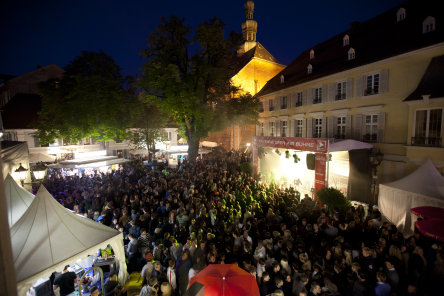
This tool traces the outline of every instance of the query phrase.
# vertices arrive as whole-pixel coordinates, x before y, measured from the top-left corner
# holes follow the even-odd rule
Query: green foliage
[[[334,188],[330,187],[331,188],[323,188],[318,191],[317,191],[316,195],[320,202],[326,205],[330,213],[331,214],[336,211],[337,211],[343,214],[351,207],[351,205],[350,201],[346,199],[344,195],[338,190]]]
[[[228,38],[224,38],[224,24],[217,18],[209,20],[198,26],[193,35],[191,30],[182,18],[172,16],[168,19],[163,18],[161,23],[149,36],[147,49],[141,53],[148,59],[142,69],[143,75],[138,81],[139,85],[143,90],[143,96],[146,103],[153,103],[172,118],[188,141],[190,161],[197,157],[199,140],[207,136],[209,132],[222,129],[232,124],[254,123],[257,119],[259,103],[257,99],[243,93],[231,83],[231,78],[235,74],[234,61],[241,39],[238,34],[231,33]]]
[[[39,92],[42,97],[42,107],[37,124],[38,130],[36,134],[42,144],[51,144],[57,139],[63,139],[71,143],[76,143],[85,138],[92,137],[98,141],[121,140],[125,139],[125,131],[130,122],[130,111],[136,94],[128,85],[128,79],[124,79],[120,73],[120,68],[111,57],[103,52],[83,52],[65,67],[65,72],[61,81],[52,80],[39,84]]]

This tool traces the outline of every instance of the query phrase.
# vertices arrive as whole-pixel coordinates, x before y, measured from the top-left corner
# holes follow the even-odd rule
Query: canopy
[[[47,162],[54,162],[56,158],[55,156],[50,155],[42,153],[38,152],[40,153],[30,153],[29,156],[29,161],[30,163]]]
[[[430,219],[428,220],[416,221],[415,224],[418,230],[426,236],[430,237],[439,241],[444,242],[444,230],[443,226],[444,222],[442,219]]]
[[[207,141],[202,141],[201,144],[201,146],[213,148],[211,147],[216,147],[219,145],[215,142]]]
[[[5,188],[5,192],[7,205],[9,226],[12,227],[22,216],[31,204],[34,199],[34,195],[29,192],[22,187],[14,180],[10,174],[8,174],[4,182]]]
[[[11,228],[11,241],[13,252],[13,257],[17,278],[19,295],[25,295],[27,290],[40,278],[47,279],[55,271],[61,271],[65,265],[74,263],[85,258],[89,255],[96,255],[98,248],[104,248],[110,243],[120,264],[119,279],[123,284],[126,280],[127,275],[123,242],[123,235],[118,231],[91,220],[75,214],[69,211],[56,201],[42,185],[35,198],[24,214]]]
[[[251,274],[245,271],[234,264],[211,264],[198,273],[198,274],[190,279],[189,288],[186,294],[187,296],[195,295],[228,296],[247,295],[258,296],[260,295],[258,286],[255,277]]]
[[[417,207],[410,209],[410,212],[415,215],[424,219],[439,219],[443,220],[444,218],[444,208],[435,207],[429,206],[420,206],[422,207]]]
[[[329,145],[328,152],[346,151],[362,149],[369,149],[373,148],[373,145],[368,143],[358,141],[351,139],[348,139],[340,141],[330,144]]]
[[[406,236],[413,233],[416,217],[409,212],[411,208],[422,206],[434,206],[444,208],[444,180],[429,158],[424,164],[411,174],[397,181],[379,185],[379,197],[378,206],[382,214],[398,227]]]

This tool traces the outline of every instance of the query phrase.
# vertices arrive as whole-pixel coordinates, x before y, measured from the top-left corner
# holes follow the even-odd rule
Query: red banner
[[[327,158],[325,153],[316,153],[315,156],[315,200],[317,200],[316,196],[316,192],[320,189],[325,187],[326,185],[326,164]]]
[[[327,151],[328,139],[304,138],[270,137],[253,137],[253,146],[258,147],[271,147],[276,148],[291,149],[305,151],[318,152],[322,152],[326,153]]]

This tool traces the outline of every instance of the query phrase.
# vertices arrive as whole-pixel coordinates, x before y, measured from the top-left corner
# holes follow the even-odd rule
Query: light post
[[[34,166],[33,170],[33,174],[35,179],[37,182],[41,182],[44,178],[46,173],[47,168],[45,164],[42,162],[38,162],[36,166]]]
[[[377,205],[377,201],[376,201],[378,193],[377,180],[377,169],[378,167],[381,163],[385,155],[378,150],[373,149],[369,157],[370,164],[372,168],[372,186],[371,190],[372,198],[373,205]]]
[[[18,176],[21,183],[22,187],[24,186],[24,182],[26,178],[28,169],[24,168],[20,163],[18,168],[15,171],[15,172]]]

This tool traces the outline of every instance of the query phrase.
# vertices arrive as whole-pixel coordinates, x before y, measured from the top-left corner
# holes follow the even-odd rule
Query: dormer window
[[[427,33],[431,32],[435,30],[435,18],[431,16],[428,16],[423,22],[423,33]]]
[[[281,84],[284,83],[285,79],[284,75],[282,73],[280,77],[280,82]]]
[[[310,63],[307,67],[307,74],[311,74],[312,72],[312,66]]]
[[[347,35],[346,34],[343,38],[343,46],[345,46],[349,45],[349,36]]]
[[[406,18],[406,12],[405,8],[400,8],[397,12],[397,22],[400,22]]]
[[[315,55],[314,56],[314,51],[312,48],[310,51],[310,59],[314,59]]]
[[[355,50],[352,48],[351,47],[348,51],[348,60],[352,60],[355,59]]]

